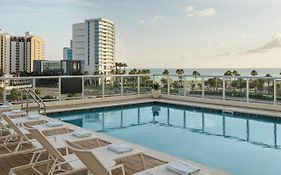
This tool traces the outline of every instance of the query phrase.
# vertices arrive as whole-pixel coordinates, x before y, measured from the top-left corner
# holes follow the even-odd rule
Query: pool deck
[[[185,98],[166,98],[154,99],[149,96],[151,95],[140,95],[142,96],[128,97],[112,97],[101,100],[75,100],[59,102],[51,102],[47,103],[47,113],[70,111],[76,110],[115,106],[135,104],[139,103],[156,102],[160,102],[181,105],[204,108],[215,109],[230,112],[237,112],[253,114],[276,117],[281,117],[281,112],[277,110],[263,109],[254,108],[241,105],[241,106],[225,104],[225,105],[214,103],[213,104],[208,102],[205,103],[189,100]],[[162,164],[169,161],[178,160],[179,158],[141,146],[136,144],[129,143],[146,154],[145,161],[146,159],[148,167],[154,167]],[[7,174],[10,168],[20,165],[27,162],[28,158],[24,156],[16,156],[7,160],[0,160],[0,174]],[[186,162],[198,167],[202,170],[200,175],[229,175],[231,174],[211,167],[193,162],[189,160],[180,159]],[[122,161],[127,168],[126,173],[131,174],[140,171],[138,164],[133,157],[131,160]],[[107,142],[112,143],[128,143],[126,141],[100,133],[93,132],[93,134],[97,136],[101,139]],[[74,129],[79,127],[66,123],[70,128]],[[15,106],[16,109],[19,106]],[[134,162],[133,164],[129,162]],[[118,172],[115,174],[119,174]]]

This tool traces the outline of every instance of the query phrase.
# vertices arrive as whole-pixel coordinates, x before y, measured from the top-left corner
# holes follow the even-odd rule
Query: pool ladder
[[[21,109],[26,111],[28,113],[31,107],[29,104],[30,103],[29,101],[30,97],[34,100],[37,105],[38,113],[41,114],[46,115],[46,105],[43,101],[35,92],[36,91],[34,91],[30,89],[24,89],[23,91],[22,89],[21,96]],[[26,103],[24,100],[25,97]],[[44,111],[41,111],[42,110]]]

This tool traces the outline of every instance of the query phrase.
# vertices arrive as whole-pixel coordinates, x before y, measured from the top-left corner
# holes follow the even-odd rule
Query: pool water
[[[144,104],[106,108],[49,114],[49,116],[74,124],[78,126],[119,138],[163,152],[190,160],[226,171],[238,175],[276,175],[281,173],[281,120],[268,117],[242,114],[224,114],[220,111],[172,105],[161,103],[148,103]]]

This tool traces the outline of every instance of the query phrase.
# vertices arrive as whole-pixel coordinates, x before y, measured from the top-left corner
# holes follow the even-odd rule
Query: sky
[[[141,68],[262,68],[281,68],[281,0],[276,0],[0,0],[0,28],[5,32],[15,35],[23,35],[27,31],[43,37],[46,42],[46,60],[62,59],[63,47],[68,46],[72,33],[72,24],[82,22],[86,19],[104,17],[114,22],[116,27],[116,62],[126,62],[130,67]]]

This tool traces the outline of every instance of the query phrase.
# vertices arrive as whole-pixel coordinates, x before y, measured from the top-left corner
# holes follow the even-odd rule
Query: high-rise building
[[[27,72],[32,72],[34,65],[33,67],[34,60],[45,60],[45,43],[44,39],[38,36],[35,36],[28,32],[26,32],[26,37],[28,42],[27,43],[27,48],[26,46],[27,52],[27,66],[26,68]]]
[[[67,46],[63,48],[63,60],[67,60],[71,61],[72,59],[72,40],[70,40],[70,47]]]
[[[0,32],[0,68],[3,72],[4,74],[8,74],[20,72],[24,71],[28,72],[32,72],[33,70],[33,61],[36,60],[44,60],[45,58],[45,41],[41,37],[32,35],[32,34],[28,32],[27,31],[25,36],[12,36],[6,33]]]
[[[73,49],[73,60],[81,60],[83,63],[83,71],[87,71],[91,74],[95,73],[99,73],[108,74],[114,68],[115,60],[115,28],[114,23],[110,21],[103,18],[97,18],[93,19],[88,19],[83,23],[79,23],[73,24],[72,32],[73,46],[72,51]]]
[[[1,31],[1,28],[0,31],[0,71],[1,71],[5,74],[9,74],[10,55],[10,35]]]

